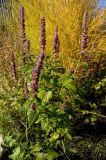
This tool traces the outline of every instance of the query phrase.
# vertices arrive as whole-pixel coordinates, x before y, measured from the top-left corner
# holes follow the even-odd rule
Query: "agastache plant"
[[[87,37],[88,27],[88,12],[86,12],[84,13],[83,22],[82,30],[81,41],[81,53],[85,53],[84,52],[87,46],[87,41],[88,35]]]
[[[40,72],[43,62],[44,57],[44,53],[43,53],[39,55],[36,65],[33,70],[32,73],[32,78],[31,87],[32,97],[35,98],[36,98],[37,91],[38,89],[38,85]]]
[[[16,67],[14,54],[15,53],[11,52],[10,57],[11,68],[11,72],[12,76],[15,81],[17,80],[17,76]]]
[[[91,60],[93,56],[92,53],[94,49],[95,46],[93,42],[90,52],[90,53],[86,58],[87,63],[89,63]]]
[[[58,35],[58,26],[57,26],[55,31],[53,45],[53,52],[55,57],[58,56],[59,51],[59,47],[60,43]]]
[[[45,17],[42,17],[41,20],[40,34],[40,43],[41,49],[41,53],[44,53],[45,51],[46,41],[46,37],[45,24]]]
[[[40,32],[41,30],[40,36],[41,40],[40,38],[41,52],[41,53],[38,58],[37,62],[32,72],[32,76],[31,87],[32,97],[35,98],[36,98],[37,94],[38,87],[39,77],[41,68],[43,64],[44,56],[45,58],[45,53],[46,39],[45,23],[45,19],[46,18],[42,17],[41,21],[41,25]]]
[[[22,43],[23,47],[24,45],[25,40],[26,42],[25,28],[25,12],[24,7],[20,7],[19,14],[20,28],[20,36]],[[23,59],[22,57],[23,65],[27,64],[26,63],[26,54],[24,50],[23,52]]]
[[[28,88],[27,83],[28,82],[24,81],[24,98],[27,98],[28,96],[29,91]]]
[[[26,37],[25,32],[25,14],[24,7],[20,7],[19,14],[20,28],[20,36],[23,42],[24,42]]]
[[[26,40],[25,27],[25,12],[24,7],[20,7],[19,13],[20,27],[20,36],[24,47],[26,41],[26,45],[27,44],[25,48],[26,48],[29,53],[29,51],[30,45],[28,40]],[[24,97],[26,98],[28,95],[28,90],[27,83],[28,82],[24,81]],[[23,62],[24,67],[26,63],[26,54],[24,50],[23,53],[23,60],[22,58]]]

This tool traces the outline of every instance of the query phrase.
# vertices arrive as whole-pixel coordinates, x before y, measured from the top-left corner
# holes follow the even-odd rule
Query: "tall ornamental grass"
[[[92,60],[97,61],[99,54],[100,56],[101,51],[102,53],[106,51],[106,37],[104,33],[103,35],[103,30],[101,33],[102,27],[102,26],[105,22],[105,19],[104,19],[106,12],[105,10],[101,11],[99,11],[98,6],[98,1],[96,0],[86,0],[88,1],[82,0],[55,0],[51,1],[47,0],[41,0],[43,1],[37,0],[36,1],[30,0],[29,2],[25,0],[20,0],[18,4],[14,1],[13,5],[14,11],[17,15],[19,9],[17,8],[21,6],[21,5],[25,7],[25,17],[26,31],[26,35],[31,42],[31,49],[33,53],[38,53],[40,52],[39,41],[40,43],[39,32],[39,28],[40,20],[42,16],[46,16],[45,17],[47,21],[47,52],[48,54],[53,52],[52,49],[53,36],[55,31],[55,28],[58,24],[58,32],[61,44],[60,47],[60,54],[59,54],[62,60],[63,64],[69,71],[71,67],[76,67],[78,62],[81,50],[81,36],[83,28],[82,26],[84,13],[87,12],[88,14],[88,31],[87,35],[88,37],[86,50],[85,51],[88,56],[91,51],[92,45],[92,44],[95,46],[93,51],[94,56]]]

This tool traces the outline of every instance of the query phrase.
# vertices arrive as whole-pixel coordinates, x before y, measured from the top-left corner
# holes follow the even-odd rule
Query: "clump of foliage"
[[[16,89],[10,90],[6,96],[6,100],[3,93],[0,94],[2,99],[1,103],[4,108],[4,104],[6,108],[2,110],[2,106],[1,109],[3,115],[7,114],[7,117],[2,117],[2,126],[4,129],[4,135],[8,133],[8,137],[7,134],[5,141],[10,148],[10,151],[13,147],[14,149],[10,158],[15,159],[13,158],[19,159],[34,157],[44,159],[53,159],[62,154],[67,154],[65,152],[64,143],[65,139],[72,139],[71,132],[71,120],[74,116],[74,113],[72,109],[69,96],[74,95],[76,90],[71,76],[63,72],[63,68],[56,62],[52,63],[49,57],[47,57],[44,62],[45,64],[40,76],[39,88],[38,91],[37,98],[35,99],[32,98],[31,94],[29,94],[28,98],[24,99],[22,87],[17,85]],[[36,107],[34,108],[30,107],[34,103]],[[7,108],[6,106],[11,106],[11,108],[6,109]],[[26,70],[28,71],[30,70],[27,66]],[[10,142],[8,139],[11,138]],[[5,127],[5,125],[8,126],[9,127]],[[60,151],[57,149],[60,148]],[[13,101],[13,97],[15,98]],[[12,101],[11,99],[12,96]]]

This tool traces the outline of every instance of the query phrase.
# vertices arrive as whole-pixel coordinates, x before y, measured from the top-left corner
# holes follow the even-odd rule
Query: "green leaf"
[[[68,79],[63,82],[63,88],[64,86],[67,90],[68,89],[73,92],[76,92],[76,88],[72,80],[70,79]]]
[[[68,139],[73,140],[72,136],[70,135],[72,134],[67,133],[66,136]]]
[[[47,104],[50,100],[52,97],[52,91],[48,91],[42,90],[38,93],[38,98],[40,98],[41,99],[43,104]]]
[[[92,116],[91,118],[91,122],[96,122],[97,121],[97,117],[96,116]]]
[[[10,147],[12,147],[16,142],[15,138],[14,140],[13,138],[9,144]]]
[[[36,124],[40,122],[41,122],[41,119],[42,121],[45,117],[45,115],[40,115],[42,116],[39,116],[38,120],[35,122]]]
[[[93,104],[89,104],[91,108],[96,109],[97,109],[97,106],[94,102]]]
[[[49,129],[48,126],[48,119],[46,118],[42,120],[41,121],[41,126],[42,130],[46,130]]]
[[[44,96],[45,98],[46,92],[45,90],[40,90],[42,91],[39,91],[38,95],[37,95],[39,99],[43,100]]]
[[[58,139],[59,137],[59,133],[57,133],[55,132],[52,137],[55,139]]]
[[[17,147],[13,152],[13,154],[8,157],[14,160],[17,158],[19,158],[20,152],[21,152],[20,147]]]
[[[36,155],[36,160],[45,160],[44,155],[43,153],[38,152]]]
[[[34,152],[38,152],[42,150],[42,148],[40,144],[38,142],[37,144],[33,146],[31,152],[33,153]]]
[[[48,151],[47,156],[44,158],[47,158],[47,160],[53,160],[58,157],[58,153],[55,153],[57,152],[50,150],[52,151]]]
[[[74,154],[78,153],[77,152],[76,148],[70,148],[70,152],[72,152]]]
[[[76,92],[76,88],[74,84],[70,84],[70,89],[72,92]]]
[[[52,91],[48,91],[42,101],[42,103],[46,104],[51,100],[52,96]]]
[[[51,136],[50,140],[49,138],[50,142],[52,142],[58,139],[59,137],[59,133],[55,132],[51,135]]]

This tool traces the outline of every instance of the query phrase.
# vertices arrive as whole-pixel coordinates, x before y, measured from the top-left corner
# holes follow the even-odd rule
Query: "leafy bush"
[[[64,72],[64,68],[60,64],[57,59],[51,59],[48,55],[45,59],[44,66],[41,72],[37,97],[36,99],[33,99],[29,93],[28,99],[24,99],[23,92],[22,87],[21,89],[21,84],[12,89],[7,93],[5,93],[5,97],[1,94],[2,99],[1,104],[3,107],[3,112],[1,108],[1,113],[5,116],[1,119],[4,132],[3,134],[6,135],[8,132],[8,136],[6,136],[5,141],[11,149],[14,148],[10,157],[12,159],[20,159],[24,158],[33,157],[44,159],[53,159],[57,156],[62,155],[57,148],[61,148],[61,152],[65,154],[64,142],[66,138],[72,140],[71,131],[72,133],[71,124],[71,120],[74,116],[74,112],[72,109],[72,100],[76,94],[76,88],[74,83],[74,79],[69,74]],[[31,104],[36,104],[36,109],[31,108]],[[30,68],[26,67],[26,71],[30,73],[30,72]],[[29,75],[28,79],[30,79],[30,74]],[[71,96],[71,101],[69,100]]]

